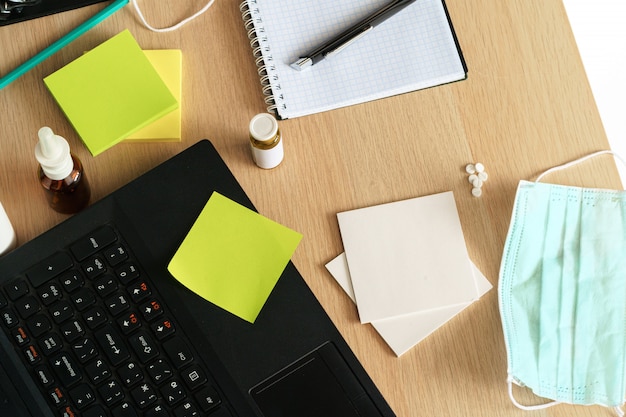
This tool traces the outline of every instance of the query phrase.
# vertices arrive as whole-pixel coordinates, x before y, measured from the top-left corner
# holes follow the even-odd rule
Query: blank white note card
[[[471,303],[452,305],[430,311],[414,313],[409,315],[372,322],[372,325],[394,352],[399,357],[470,305]],[[350,274],[344,252],[325,265],[333,277],[352,300],[355,301]],[[492,288],[491,284],[476,266],[472,264],[474,275],[473,277],[479,291],[479,296],[483,295]]]
[[[438,194],[338,213],[338,220],[361,322],[366,323],[462,303],[470,302],[479,296],[452,191]]]

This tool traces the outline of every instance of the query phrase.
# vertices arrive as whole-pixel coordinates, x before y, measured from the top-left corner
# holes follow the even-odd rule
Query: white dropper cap
[[[40,164],[45,175],[52,180],[62,180],[69,176],[73,169],[73,161],[70,152],[69,143],[62,137],[54,134],[52,130],[48,127],[42,127],[38,133],[39,141],[35,149],[35,154],[36,158]]]

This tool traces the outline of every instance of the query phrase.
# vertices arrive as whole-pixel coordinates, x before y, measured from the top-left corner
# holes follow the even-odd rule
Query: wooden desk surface
[[[293,260],[398,416],[527,416],[510,403],[506,389],[506,359],[495,288],[517,182],[532,178],[547,168],[608,147],[607,142],[561,0],[531,0],[507,3],[499,0],[447,1],[469,69],[469,78],[461,82],[316,115],[280,122],[287,157],[279,168],[269,171],[258,169],[250,159],[246,129],[252,115],[265,111],[257,75],[236,0],[217,1],[209,12],[176,32],[156,35],[143,27],[129,5],[2,91],[0,95],[0,199],[16,229],[21,244],[65,219],[47,207],[35,174],[37,167],[33,154],[38,129],[45,124],[67,138],[75,154],[83,161],[97,200],[201,138],[210,138],[262,214],[305,234]],[[356,310],[323,266],[343,250],[335,214],[340,211],[445,191],[454,191],[470,256],[494,286],[494,290],[400,358],[396,358],[370,325],[360,325]],[[120,144],[95,158],[90,156],[44,86],[42,78],[127,27],[144,49],[179,48],[183,53],[183,139],[181,143]],[[96,11],[99,5],[0,29],[2,67],[13,66]],[[611,188],[621,187],[613,159],[602,157],[550,178],[556,182]],[[178,2],[142,2],[147,19],[157,27],[172,24],[202,7],[205,0]],[[481,198],[472,197],[464,169],[467,162],[483,162],[490,176]],[[539,416],[609,416],[609,411],[596,407],[561,406],[532,414]]]

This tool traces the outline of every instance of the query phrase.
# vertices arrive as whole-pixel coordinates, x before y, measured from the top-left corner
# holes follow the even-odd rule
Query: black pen
[[[306,69],[326,58],[330,58],[340,52],[351,44],[367,34],[378,25],[413,3],[416,0],[395,0],[393,1],[343,32],[333,39],[327,42],[298,60],[291,64],[291,67],[299,71]]]

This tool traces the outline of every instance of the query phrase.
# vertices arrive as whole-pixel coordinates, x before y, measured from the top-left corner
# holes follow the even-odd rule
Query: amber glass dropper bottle
[[[54,134],[50,127],[42,127],[38,133],[39,141],[35,149],[35,155],[40,165],[39,170],[39,179],[46,192],[46,196],[50,207],[61,213],[70,214],[78,212],[88,204],[90,197],[90,188],[84,173],[82,165],[79,159],[70,153],[69,143],[62,137]]]

